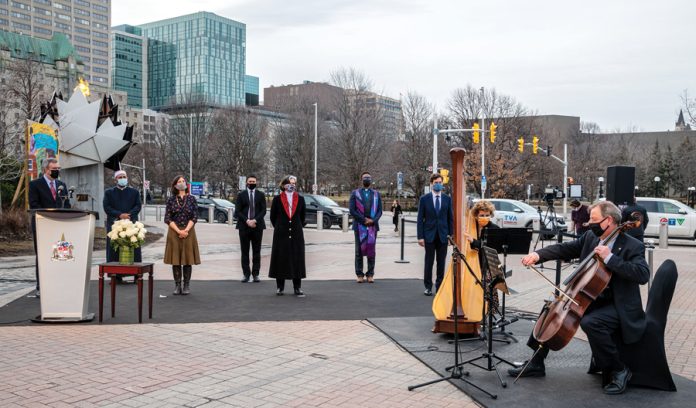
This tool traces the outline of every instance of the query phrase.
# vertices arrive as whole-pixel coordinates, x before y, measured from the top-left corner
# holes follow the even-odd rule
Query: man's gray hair
[[[621,223],[622,216],[621,211],[615,204],[609,201],[600,201],[590,206],[589,211],[595,208],[599,208],[601,213],[602,217],[611,217],[617,225]]]
[[[58,163],[58,161],[56,158],[51,157],[43,159],[41,166],[43,172],[45,172],[49,165],[53,163]]]

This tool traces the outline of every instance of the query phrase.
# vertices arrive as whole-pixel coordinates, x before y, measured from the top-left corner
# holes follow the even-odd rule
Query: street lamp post
[[[193,149],[193,145],[192,141],[193,137],[193,113],[190,117],[190,121],[189,148],[189,183],[193,183],[192,172],[192,165]]]
[[[658,197],[658,188],[660,180],[660,178],[659,176],[655,176],[654,178],[655,186],[655,197]]]
[[[688,187],[688,194],[687,201],[689,206],[694,207],[694,202],[696,198],[696,187],[690,186],[692,187]]]
[[[599,199],[600,201],[603,197],[603,185],[604,179],[603,177],[599,177],[598,179],[599,183]]]
[[[315,112],[314,129],[314,175],[313,194],[318,194],[317,173],[317,153],[318,147],[317,149],[318,143],[317,144],[318,136],[318,103],[314,103]]]

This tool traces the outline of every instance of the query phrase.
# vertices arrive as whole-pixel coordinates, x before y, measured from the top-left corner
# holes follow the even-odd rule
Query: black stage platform
[[[424,296],[422,280],[414,279],[377,279],[374,284],[365,283],[359,284],[352,280],[313,281],[305,280],[301,286],[307,297],[298,299],[293,293],[291,281],[286,281],[285,296],[276,296],[275,281],[267,280],[257,283],[241,283],[237,281],[191,281],[191,295],[183,296],[173,296],[174,282],[155,280],[154,287],[153,319],[147,319],[147,280],[143,281],[143,323],[190,323],[258,321],[329,320],[358,320],[377,317],[425,316],[430,314],[432,297]],[[104,315],[103,324],[137,324],[137,286],[131,283],[118,284],[116,290],[116,317],[111,319],[110,308],[110,285],[105,281],[104,290]],[[22,320],[34,318],[40,314],[40,299],[24,296],[0,308],[0,322],[17,322],[21,325],[38,324]],[[80,324],[98,324],[98,281],[91,281],[89,311],[96,314],[93,322]]]
[[[590,349],[587,342],[575,339],[560,352],[551,352],[546,361],[547,376],[539,378],[521,378],[513,385],[514,378],[507,376],[508,365],[503,363],[499,365],[507,385],[507,389],[501,386],[495,371],[487,371],[468,364],[465,369],[471,374],[465,378],[493,394],[497,394],[497,399],[493,399],[460,380],[451,380],[454,384],[482,405],[488,407],[552,407],[556,408],[585,407],[597,408],[606,406],[638,408],[671,407],[677,408],[692,406],[696,400],[696,383],[673,374],[678,392],[659,391],[645,388],[630,387],[624,395],[609,396],[602,393],[600,376],[586,374],[589,363]],[[426,317],[374,318],[367,319],[402,347],[435,371],[431,377],[423,378],[421,382],[437,379],[439,375],[446,376],[445,367],[452,366],[454,345],[447,343],[453,336],[432,333],[433,319],[431,315]],[[526,345],[526,340],[533,326],[531,321],[521,320],[508,326],[508,330],[514,333],[519,342],[509,344],[494,342],[493,351],[500,357],[512,362],[521,362],[531,356],[531,351]],[[481,355],[487,348],[486,343],[479,340],[460,342],[462,354],[460,361],[465,361]],[[486,366],[486,360],[479,360],[479,364]]]

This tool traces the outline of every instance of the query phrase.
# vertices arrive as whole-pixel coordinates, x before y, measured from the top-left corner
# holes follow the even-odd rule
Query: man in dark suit
[[[452,202],[451,198],[443,193],[443,177],[438,174],[433,174],[430,178],[431,192],[422,196],[419,201],[417,225],[417,234],[419,246],[425,247],[424,283],[425,289],[424,294],[431,297],[433,293],[432,271],[434,260],[437,262],[435,289],[435,293],[443,281],[448,242],[447,237],[453,235],[454,225]]]
[[[370,188],[372,182],[372,178],[369,172],[363,172],[361,175],[362,188],[357,189],[352,192],[349,200],[349,208],[354,220],[352,226],[355,236],[355,271],[358,283],[362,283],[366,276],[368,283],[374,283],[374,273],[376,250],[376,244],[377,234],[379,230],[379,220],[382,215],[382,201],[379,192]],[[363,257],[367,257],[367,271],[363,272]]]
[[[645,314],[642,307],[639,285],[645,284],[649,278],[649,269],[644,257],[644,247],[643,243],[620,231],[614,240],[603,242],[617,227],[621,219],[621,212],[612,202],[604,201],[590,206],[589,230],[577,240],[559,244],[540,249],[525,256],[521,261],[525,266],[557,259],[585,258],[593,254],[600,258],[612,275],[608,286],[590,305],[581,319],[580,325],[587,336],[593,353],[594,365],[610,380],[603,388],[605,393],[610,395],[623,393],[631,376],[630,369],[620,360],[614,334],[620,334],[621,341],[627,344],[637,343],[642,337],[646,324]],[[531,334],[527,345],[538,351],[527,366],[508,370],[511,376],[545,376],[544,359],[548,353],[548,348],[539,344]]]
[[[247,180],[246,189],[238,193],[235,205],[235,216],[237,220],[236,228],[239,230],[239,235],[241,250],[241,263],[244,276],[241,282],[245,283],[250,282],[252,278],[254,282],[260,282],[259,276],[261,255],[261,246],[263,234],[263,229],[265,229],[266,199],[264,193],[256,190],[257,180],[254,175],[248,175]],[[251,269],[249,265],[249,251],[250,243],[252,248],[252,255],[253,263]]]
[[[60,172],[60,167],[57,159],[53,158],[47,158],[42,161],[42,175],[29,183],[29,205],[30,209],[52,208],[70,208],[67,186],[62,181],[58,180]],[[32,213],[31,223],[33,235],[33,240],[36,257],[36,297],[40,297],[39,269],[38,262],[35,215]]]

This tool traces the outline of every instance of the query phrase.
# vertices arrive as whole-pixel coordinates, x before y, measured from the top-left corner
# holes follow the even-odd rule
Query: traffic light
[[[473,127],[472,125],[473,131],[473,142],[474,144],[478,144],[480,139],[480,133],[479,131],[480,127],[478,123],[479,122],[474,122]]]
[[[494,122],[490,126],[490,142],[493,143],[495,142],[497,126]]]
[[[538,144],[539,138],[536,136],[535,135],[532,139],[533,146],[532,147],[533,150],[532,151],[535,156],[538,152]]]
[[[520,137],[517,141],[518,141],[518,151],[521,153],[525,152],[524,151],[524,138]]]
[[[449,170],[445,169],[440,169],[439,173],[442,177],[443,179],[443,184],[448,184],[449,180]]]
[[[567,177],[567,184],[569,185],[573,185],[574,183],[574,179],[571,177]]]

